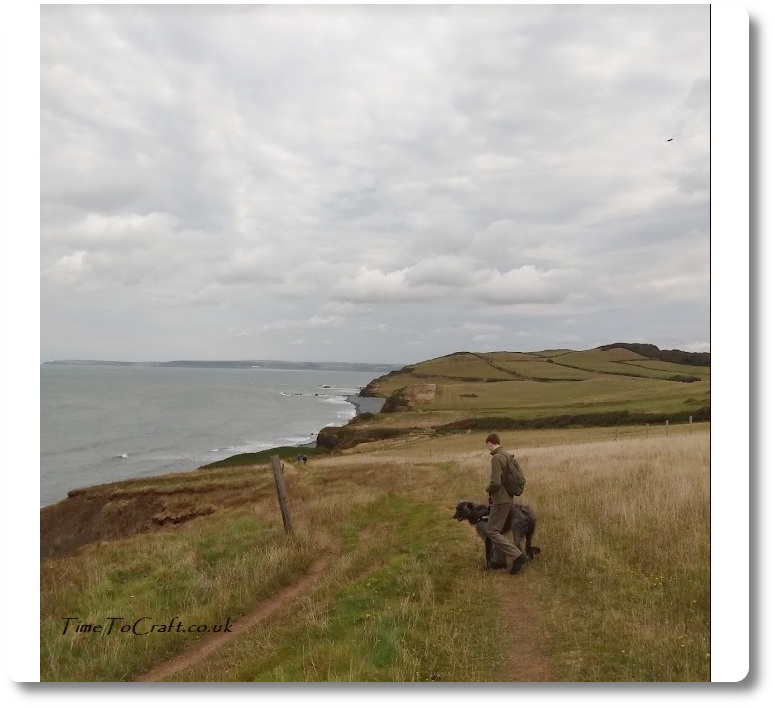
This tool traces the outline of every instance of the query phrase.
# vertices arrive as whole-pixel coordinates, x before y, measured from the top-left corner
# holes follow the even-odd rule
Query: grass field
[[[108,617],[215,624],[238,619],[300,578],[327,552],[332,559],[308,591],[196,664],[168,678],[183,681],[709,681],[709,438],[707,424],[664,431],[644,428],[550,430],[503,433],[504,444],[518,455],[529,481],[524,497],[536,507],[540,523],[535,541],[544,551],[518,577],[482,569],[482,547],[472,528],[450,518],[459,499],[483,500],[490,462],[480,434],[463,434],[367,443],[345,454],[311,457],[306,467],[286,464],[286,483],[295,533],[285,536],[268,465],[217,469],[111,485],[68,503],[107,504],[131,504],[134,498],[166,498],[213,506],[209,515],[124,538],[87,544],[73,554],[41,562],[41,678],[45,681],[127,681],[207,639],[197,634],[63,633],[63,617],[78,617],[82,623],[98,624]],[[505,626],[515,633],[514,643],[497,639]],[[536,664],[526,666],[520,655],[527,647]]]
[[[553,416],[613,412],[663,416],[672,422],[687,421],[689,415],[697,416],[710,405],[710,367],[692,366],[651,359],[620,347],[607,350],[567,351],[532,353],[495,352],[491,353],[459,353],[420,363],[381,377],[370,384],[367,390],[374,395],[398,400],[401,404],[395,412],[352,424],[361,428],[400,427],[433,427],[469,417],[507,417],[519,420],[537,419]],[[430,399],[414,395],[419,387],[428,383],[436,384],[436,396]]]

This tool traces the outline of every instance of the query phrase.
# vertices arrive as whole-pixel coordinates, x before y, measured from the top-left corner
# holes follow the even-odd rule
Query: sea
[[[354,402],[370,403],[369,399],[357,399],[359,390],[380,374],[370,371],[291,370],[258,368],[185,368],[135,365],[131,366],[58,364],[41,365],[40,433],[41,437],[40,502],[42,507],[65,498],[70,490],[104,483],[189,470],[238,454],[287,445],[313,444],[321,427],[345,425],[357,412]]]

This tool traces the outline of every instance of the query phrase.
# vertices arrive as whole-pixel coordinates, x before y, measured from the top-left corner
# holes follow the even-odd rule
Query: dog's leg
[[[533,558],[540,553],[541,550],[540,547],[534,546],[532,544],[532,538],[533,532],[528,530],[525,537],[526,543],[526,550],[529,558]]]
[[[523,541],[524,543],[524,538],[517,524],[512,527],[512,534],[514,539],[514,543],[521,552],[524,552],[524,548]]]
[[[520,522],[518,519],[515,519],[511,526],[512,535],[514,540],[514,543],[521,552],[524,552],[523,539]]]

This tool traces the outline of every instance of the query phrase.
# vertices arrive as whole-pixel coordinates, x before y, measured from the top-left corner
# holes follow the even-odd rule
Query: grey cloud
[[[433,299],[439,295],[439,290],[425,283],[412,288],[407,279],[408,269],[387,272],[362,266],[355,275],[342,278],[332,289],[333,296],[338,300],[357,303],[402,302],[420,302],[426,300]]]
[[[471,259],[458,256],[439,256],[423,260],[411,267],[406,274],[406,282],[408,286],[430,285],[445,286],[455,288],[468,285],[476,279],[475,262]]]
[[[272,322],[262,326],[262,331],[285,331],[298,332],[307,330],[328,329],[341,329],[345,323],[345,318],[338,316],[331,316],[325,317],[317,316],[313,316],[304,320],[284,320]]]
[[[495,333],[465,329],[464,322],[480,321],[482,308],[493,308],[505,320],[503,346],[547,346],[573,338],[563,321],[570,311],[581,341],[623,337],[619,330],[629,319],[607,316],[607,297],[636,312],[644,294],[672,305],[671,316],[686,326],[680,341],[706,341],[709,335],[696,310],[707,304],[708,236],[708,8],[676,6],[245,6],[45,6],[41,12],[41,257],[44,348],[54,356],[76,355],[88,337],[69,339],[53,318],[80,323],[73,330],[116,341],[115,357],[126,343],[111,321],[122,319],[149,348],[167,351],[191,344],[187,330],[257,332],[272,323],[341,317],[348,327],[374,328],[375,340],[348,332],[351,343],[328,344],[331,356],[382,359],[389,331],[397,342],[419,341],[415,354],[436,354],[441,346],[473,344]],[[181,326],[144,325],[150,308],[167,304]],[[428,318],[448,319],[451,330],[434,343],[422,330]],[[232,346],[259,347],[255,334],[229,338]],[[94,293],[100,293],[100,306],[122,313],[119,319],[98,313]],[[313,347],[317,330],[309,327],[303,337]],[[395,344],[395,360],[411,358]],[[658,328],[644,325],[642,331],[658,338]]]
[[[283,272],[280,253],[279,255],[271,244],[267,244],[245,249],[239,249],[234,252],[223,262],[216,269],[218,279],[220,283],[225,285],[234,284],[251,283],[258,284],[283,282]]]

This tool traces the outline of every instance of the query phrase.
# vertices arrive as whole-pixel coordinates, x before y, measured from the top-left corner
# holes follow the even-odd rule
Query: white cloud
[[[178,351],[182,332],[262,331],[260,322],[302,327],[309,347],[342,317],[349,328],[330,350],[341,358],[402,361],[405,342],[424,341],[428,357],[440,353],[425,336],[428,321],[448,323],[465,345],[500,333],[466,328],[488,306],[496,307],[507,332],[530,331],[537,342],[513,337],[508,343],[539,349],[561,338],[591,343],[621,339],[621,323],[648,317],[640,306],[645,293],[670,310],[664,337],[708,340],[707,308],[709,139],[708,8],[701,6],[503,6],[44,6],[41,11],[41,324],[44,348],[54,357],[87,355],[88,341],[116,341],[115,358],[127,357],[121,326],[146,359]],[[173,308],[176,326],[152,324]],[[609,313],[612,300],[630,315],[619,319]],[[246,351],[257,339],[240,337]],[[644,320],[642,331],[660,333]]]
[[[373,312],[373,308],[368,306],[349,302],[330,301],[324,304],[320,309],[320,315],[337,315],[345,317],[360,314],[367,314]]]
[[[540,245],[542,240],[538,227],[521,225],[512,219],[501,219],[491,223],[482,231],[476,235],[471,249],[485,259],[498,259],[505,253],[516,252],[523,256],[530,253],[532,249]]]
[[[500,335],[494,334],[477,334],[473,336],[473,342],[490,343],[496,342],[501,339]]]
[[[70,286],[82,283],[87,276],[90,270],[86,251],[78,251],[69,255],[60,257],[54,264],[44,271],[44,276],[57,284]]]
[[[218,277],[221,283],[228,284],[282,282],[284,275],[280,262],[280,258],[272,244],[268,244],[249,248],[239,248],[230,255],[227,260],[221,263],[217,268]]]
[[[559,303],[578,290],[582,282],[581,274],[572,269],[552,269],[543,271],[531,264],[503,273],[494,270],[488,279],[473,289],[473,298],[487,303],[508,305],[527,304],[546,304]]]
[[[280,331],[285,332],[315,330],[342,329],[346,321],[343,317],[333,316],[324,317],[317,315],[311,317],[303,320],[281,320],[266,324],[261,327],[262,331]]]
[[[104,251],[118,251],[123,252],[130,249],[146,248],[162,241],[166,241],[179,235],[179,227],[176,219],[173,215],[160,213],[119,215],[108,215],[96,213],[88,213],[82,220],[58,230],[52,229],[46,236],[52,242],[59,242]]]
[[[456,288],[467,285],[473,282],[475,278],[475,262],[470,258],[448,255],[442,255],[420,261],[406,271],[405,278],[406,284],[410,287],[416,287],[425,285],[440,286]]]
[[[473,335],[476,337],[494,337],[499,335],[503,330],[503,326],[499,324],[489,323],[480,323],[466,322],[460,325],[435,328],[431,331],[434,335],[445,334],[458,334]]]
[[[694,352],[711,352],[711,345],[710,341],[702,341],[700,342],[692,342],[685,344],[681,345],[677,348],[683,351]]]
[[[431,299],[438,291],[431,286],[423,285],[412,287],[407,278],[409,268],[386,273],[380,270],[361,266],[355,276],[346,276],[337,283],[332,290],[333,296],[338,300],[357,303],[402,302],[416,302]]]

